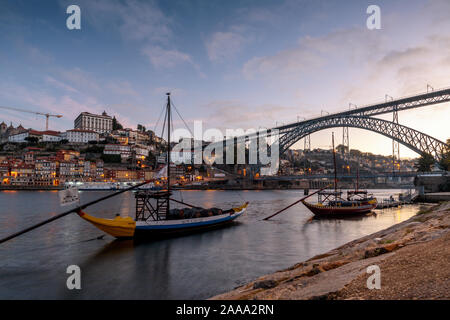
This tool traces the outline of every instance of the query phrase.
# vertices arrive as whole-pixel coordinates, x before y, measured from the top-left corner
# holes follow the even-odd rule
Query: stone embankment
[[[450,299],[450,201],[432,207],[399,224],[348,243],[340,247],[278,272],[260,277],[254,281],[229,292],[214,297],[211,299]],[[380,267],[381,289],[368,290],[367,279],[371,274],[367,274],[367,266],[376,265]]]

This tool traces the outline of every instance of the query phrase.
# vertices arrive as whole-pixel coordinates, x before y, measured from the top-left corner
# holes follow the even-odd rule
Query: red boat
[[[329,192],[327,191],[319,193],[319,202],[316,204],[312,204],[302,200],[302,202],[309,210],[317,216],[327,217],[334,216],[346,216],[367,213],[376,208],[377,204],[377,200],[372,196],[367,194],[367,191],[363,191],[349,191],[347,199],[340,198],[341,192]],[[360,199],[355,199],[354,196],[360,196]],[[325,196],[324,200],[321,196]]]
[[[377,204],[377,200],[373,196],[368,194],[366,190],[358,190],[358,183],[354,191],[347,191],[347,199],[342,199],[342,192],[337,190],[337,181],[336,158],[334,147],[334,133],[332,137],[333,151],[334,173],[334,191],[322,191],[318,193],[318,203],[314,205],[303,200],[302,202],[314,215],[322,217],[332,217],[356,215],[370,212],[371,210],[376,208]]]

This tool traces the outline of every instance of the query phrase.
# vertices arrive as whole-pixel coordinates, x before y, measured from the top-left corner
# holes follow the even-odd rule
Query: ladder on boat
[[[151,218],[154,220],[164,220],[166,219],[168,203],[169,200],[165,197],[155,197],[150,194],[146,192],[136,193],[135,197],[136,201],[136,212],[135,221],[145,221]],[[152,202],[151,200],[155,200]]]

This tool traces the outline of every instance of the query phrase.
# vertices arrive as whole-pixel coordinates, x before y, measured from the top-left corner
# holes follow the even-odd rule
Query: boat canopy
[[[366,194],[369,192],[366,190],[350,190],[346,192],[348,193],[346,194],[350,194],[348,195],[353,194],[355,195],[360,194]]]
[[[330,191],[324,190],[326,191],[322,191],[317,194],[322,195],[331,195],[338,196],[342,195],[342,191]]]

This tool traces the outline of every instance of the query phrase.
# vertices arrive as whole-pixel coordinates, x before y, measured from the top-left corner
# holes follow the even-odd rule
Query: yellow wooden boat
[[[200,231],[201,230],[220,227],[230,223],[245,212],[248,205],[248,201],[242,205],[222,212],[220,214],[188,218],[169,219],[157,220],[148,219],[135,221],[134,218],[117,216],[113,219],[107,219],[94,217],[82,211],[78,211],[78,215],[95,226],[99,229],[117,238],[150,237],[156,237],[177,235]],[[208,212],[209,209],[202,209]]]

